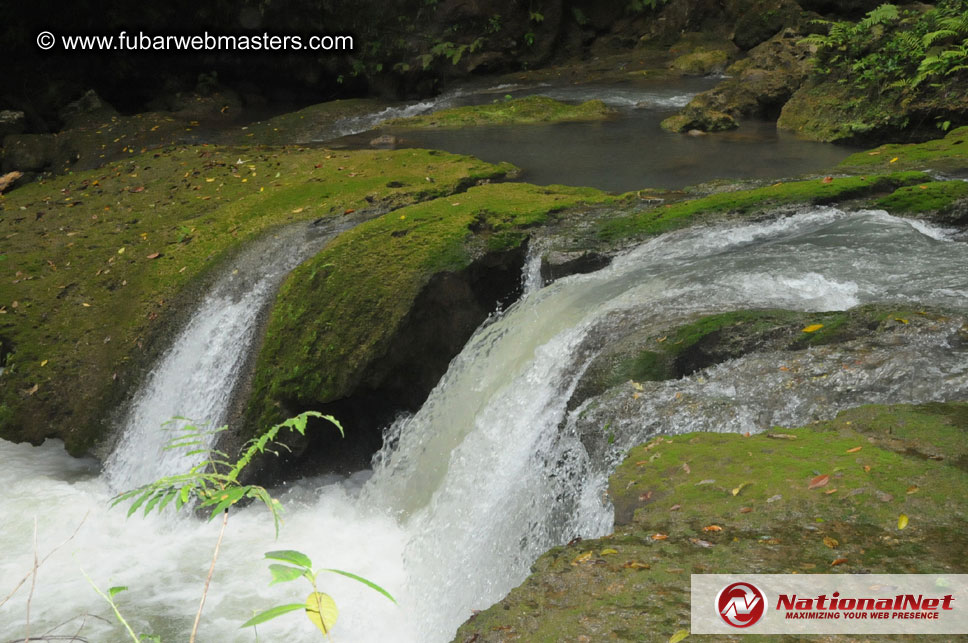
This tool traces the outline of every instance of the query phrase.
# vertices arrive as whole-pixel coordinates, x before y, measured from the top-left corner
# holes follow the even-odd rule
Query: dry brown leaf
[[[813,489],[825,486],[829,483],[829,475],[823,474],[813,478],[808,485],[808,489]]]
[[[677,511],[682,508],[680,504],[676,504],[671,507],[670,506],[670,511]]]
[[[827,547],[832,549],[837,547],[840,543],[835,539],[826,535],[823,539],[823,544]]]
[[[855,453],[860,451],[863,447],[862,446],[858,446],[847,450],[846,453],[850,454],[851,453]]]
[[[705,527],[703,527],[703,531],[706,532],[717,532],[722,531],[722,527],[718,525],[712,524],[714,525],[709,525]]]
[[[838,558],[833,561],[832,560],[831,566],[836,566],[847,563],[849,559],[845,558]]]
[[[871,466],[869,465],[865,465],[864,464],[863,469],[866,472],[870,472],[871,470]]]
[[[635,569],[639,570],[646,569],[650,569],[650,565],[639,561],[634,561],[630,560],[625,562],[621,567],[628,569]]]
[[[146,258],[150,260],[155,259],[161,256],[162,255],[158,252],[154,252],[146,256]]]
[[[668,534],[656,533],[651,537],[653,541],[665,540],[668,538]]]
[[[912,485],[905,491],[908,495],[917,493],[919,491],[919,487],[916,485]]]
[[[825,495],[830,495],[837,492],[838,490],[837,488],[833,488],[825,491]]]
[[[739,511],[739,512],[744,514],[749,513],[750,513],[754,510],[750,507],[742,507]]]

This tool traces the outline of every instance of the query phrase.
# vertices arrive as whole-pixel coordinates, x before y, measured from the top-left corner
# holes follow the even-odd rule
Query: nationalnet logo
[[[727,624],[737,628],[744,628],[753,625],[761,619],[765,609],[765,598],[762,592],[754,585],[744,582],[737,582],[724,587],[717,597],[716,604],[720,615]]]
[[[858,574],[774,575],[692,575],[692,633],[728,633],[741,629],[752,634],[796,633],[803,634],[955,634],[968,633],[968,575],[862,575]]]

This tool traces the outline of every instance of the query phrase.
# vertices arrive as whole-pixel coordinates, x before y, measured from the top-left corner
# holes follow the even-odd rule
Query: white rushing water
[[[254,338],[259,319],[285,275],[323,246],[334,234],[333,226],[323,227],[297,225],[274,232],[251,245],[218,280],[154,368],[130,405],[123,419],[121,440],[105,463],[105,474],[113,488],[120,490],[132,488],[180,470],[188,463],[182,452],[164,449],[185,421],[167,422],[181,416],[198,428],[215,428],[225,421],[230,399]]]
[[[277,542],[265,511],[253,506],[233,513],[201,629],[202,641],[253,641],[254,634],[237,628],[253,612],[281,602],[300,601],[308,590],[287,585],[271,587],[261,552],[289,547],[307,552],[317,565],[350,570],[379,582],[398,597],[399,607],[362,586],[335,576],[322,581],[343,610],[333,638],[344,641],[446,641],[473,610],[487,607],[524,579],[535,557],[550,546],[580,536],[605,534],[612,522],[600,499],[603,471],[613,454],[585,450],[579,413],[567,414],[569,395],[594,352],[592,339],[617,317],[665,323],[699,313],[753,307],[834,310],[874,301],[898,301],[968,310],[968,247],[935,227],[912,223],[877,212],[846,213],[827,207],[776,221],[682,231],[647,242],[599,272],[567,278],[532,292],[473,336],[418,414],[397,422],[369,480],[306,480],[279,492],[288,517]],[[118,599],[137,629],[159,633],[168,641],[186,638],[218,527],[185,515],[124,519],[124,511],[105,509],[112,491],[91,463],[69,459],[55,443],[34,447],[0,443],[5,493],[0,499],[0,515],[9,518],[1,535],[0,579],[11,589],[31,566],[33,521],[36,515],[40,555],[68,537],[86,513],[90,515],[76,537],[41,568],[30,607],[35,635],[71,618],[109,612],[77,570],[82,566],[101,586],[128,585]],[[968,350],[950,342],[952,330],[939,323],[936,327],[904,330],[876,351],[852,351],[851,346],[805,351],[790,358],[790,373],[844,370],[843,376],[810,379],[810,386],[792,387],[773,369],[777,356],[746,356],[679,381],[650,384],[648,409],[619,426],[618,442],[631,444],[658,431],[723,429],[742,430],[768,428],[775,418],[800,424],[866,401],[946,399],[968,396]],[[260,627],[259,641],[312,641],[319,637],[298,613]],[[0,610],[0,633],[23,637],[27,589],[23,589]],[[118,629],[89,617],[83,631],[90,640],[122,640]],[[868,355],[872,362],[853,375],[845,368]],[[74,632],[82,623],[76,619],[55,632]],[[118,469],[140,467],[132,457]]]

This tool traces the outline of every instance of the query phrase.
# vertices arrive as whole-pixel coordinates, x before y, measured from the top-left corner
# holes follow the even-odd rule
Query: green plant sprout
[[[228,520],[229,509],[244,499],[260,500],[272,514],[277,538],[283,509],[277,500],[272,498],[266,489],[257,485],[244,485],[239,482],[239,476],[256,455],[272,451],[271,445],[278,445],[276,438],[284,428],[304,436],[309,417],[316,417],[330,422],[344,435],[343,428],[335,418],[311,410],[273,426],[261,436],[246,443],[239,458],[229,463],[227,453],[209,448],[209,437],[226,430],[225,426],[212,430],[202,430],[190,425],[177,430],[179,434],[166,446],[166,450],[187,449],[185,455],[190,458],[205,453],[205,458],[186,473],[164,477],[118,495],[111,502],[112,507],[127,501],[132,502],[126,515],[130,516],[143,506],[144,516],[154,510],[161,511],[171,503],[177,510],[196,503],[199,509],[210,509],[209,521],[221,513],[223,517],[222,522],[191,633],[189,643],[195,643],[201,616]]]
[[[325,568],[314,572],[310,558],[301,552],[292,550],[280,550],[265,553],[265,557],[270,560],[277,560],[287,564],[272,563],[268,566],[272,576],[270,586],[279,583],[289,582],[303,577],[312,585],[312,590],[303,603],[294,603],[277,606],[258,614],[242,625],[242,627],[252,627],[293,611],[304,610],[308,618],[327,638],[338,617],[338,611],[335,601],[327,594],[320,592],[317,583],[318,575],[324,572],[339,574],[357,581],[382,594],[396,605],[396,601],[388,591],[371,581],[352,573],[337,569]]]

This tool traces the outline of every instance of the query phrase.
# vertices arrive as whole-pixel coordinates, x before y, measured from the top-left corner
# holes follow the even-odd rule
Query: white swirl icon
[[[36,41],[38,46],[39,47],[44,50],[49,50],[53,48],[55,44],[55,35],[48,31],[44,31],[38,34]]]

